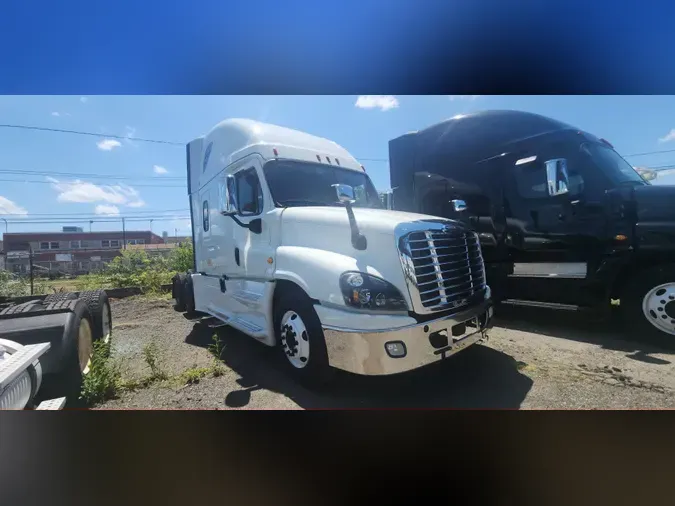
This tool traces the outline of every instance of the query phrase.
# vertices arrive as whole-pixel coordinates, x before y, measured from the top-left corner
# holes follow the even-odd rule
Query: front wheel
[[[624,288],[621,298],[620,308],[626,322],[636,338],[649,341],[655,344],[673,349],[675,345],[675,266],[667,265],[639,272]]]
[[[301,383],[309,387],[322,387],[332,379],[334,371],[329,364],[325,339],[320,321],[308,297],[297,289],[297,293],[289,293],[281,296],[275,305],[275,316],[274,321],[278,347],[287,371]]]

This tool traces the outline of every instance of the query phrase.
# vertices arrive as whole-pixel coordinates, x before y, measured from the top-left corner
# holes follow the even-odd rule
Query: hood
[[[671,221],[675,220],[675,186],[667,185],[647,185],[643,186],[638,186],[633,189],[633,198],[636,205],[637,221],[642,222],[665,221]]]
[[[372,234],[393,234],[396,227],[401,224],[423,221],[438,221],[455,225],[459,227],[464,227],[459,222],[421,214],[379,209],[359,208],[354,208],[354,214],[361,233],[365,235]],[[346,208],[337,207],[293,207],[285,209],[283,213],[283,223],[309,224],[319,227],[341,228],[345,227],[349,231],[349,222]]]
[[[301,246],[328,250],[352,256],[357,254],[351,243],[351,231],[347,212],[345,207],[291,207],[282,211],[282,244],[288,246]],[[399,225],[423,221],[428,222],[440,222],[461,228],[466,227],[459,222],[421,214],[377,209],[354,208],[354,214],[359,230],[367,239],[369,247],[363,252],[358,252],[359,256],[364,253],[369,255],[384,254],[382,247],[396,251],[395,231]]]

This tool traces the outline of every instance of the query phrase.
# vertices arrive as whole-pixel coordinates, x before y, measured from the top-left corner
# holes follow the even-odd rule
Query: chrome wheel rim
[[[93,354],[93,343],[91,326],[88,320],[81,319],[78,334],[78,357],[81,373],[86,375],[89,371],[91,363],[91,358]]]
[[[300,316],[295,311],[287,311],[284,315],[281,321],[281,346],[287,358],[292,365],[299,369],[306,367],[309,361],[309,352],[310,352],[308,331],[305,324]]]
[[[655,327],[664,333],[675,336],[675,282],[670,282],[654,287],[647,293],[643,299],[642,308],[645,318]]]

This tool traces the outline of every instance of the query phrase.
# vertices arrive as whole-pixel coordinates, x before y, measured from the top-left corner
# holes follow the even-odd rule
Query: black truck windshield
[[[332,184],[344,184],[353,187],[356,201],[352,206],[359,207],[382,208],[381,203],[378,195],[371,181],[365,173],[343,168],[333,165],[283,160],[273,160],[265,164],[264,169],[265,176],[273,199],[276,205],[280,207],[303,206],[327,206],[340,205],[337,201],[336,191]]]
[[[595,164],[616,184],[632,183],[641,185],[645,185],[649,184],[636,170],[615,151],[609,147],[600,144],[590,143],[582,144],[582,151],[589,155]]]

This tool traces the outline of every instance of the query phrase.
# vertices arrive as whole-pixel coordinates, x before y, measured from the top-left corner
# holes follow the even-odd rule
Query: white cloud
[[[60,113],[58,112],[52,112],[51,114],[52,116],[59,117],[60,115]]]
[[[395,96],[388,95],[362,95],[357,98],[355,106],[359,108],[368,109],[378,108],[384,111],[399,107],[399,103]]]
[[[475,100],[481,96],[479,95],[449,95],[448,97],[451,101],[460,100],[472,101]]]
[[[100,215],[108,215],[119,216],[119,208],[114,205],[110,205],[100,204],[95,207],[95,214]]]
[[[47,176],[47,180],[52,183],[52,187],[58,192],[57,201],[62,202],[87,203],[103,202],[108,204],[121,205],[125,205],[129,207],[142,207],[146,203],[141,199],[138,191],[132,187],[121,183],[114,185],[97,185],[93,183],[79,180],[68,182],[63,182]]]
[[[168,170],[162,166],[154,165],[153,168],[154,173],[160,175],[169,173],[168,172]]]
[[[88,97],[83,97],[85,96],[81,97],[80,98],[80,102],[82,103],[86,103],[88,101]]]
[[[665,136],[659,139],[659,142],[663,143],[675,140],[675,129],[671,129],[669,133]]]
[[[12,201],[0,195],[0,215],[20,215],[24,216],[28,214],[28,211],[24,208],[18,205]]]
[[[101,150],[106,151],[110,151],[115,148],[121,146],[121,143],[119,141],[112,139],[106,139],[102,140],[97,143],[97,147]]]

